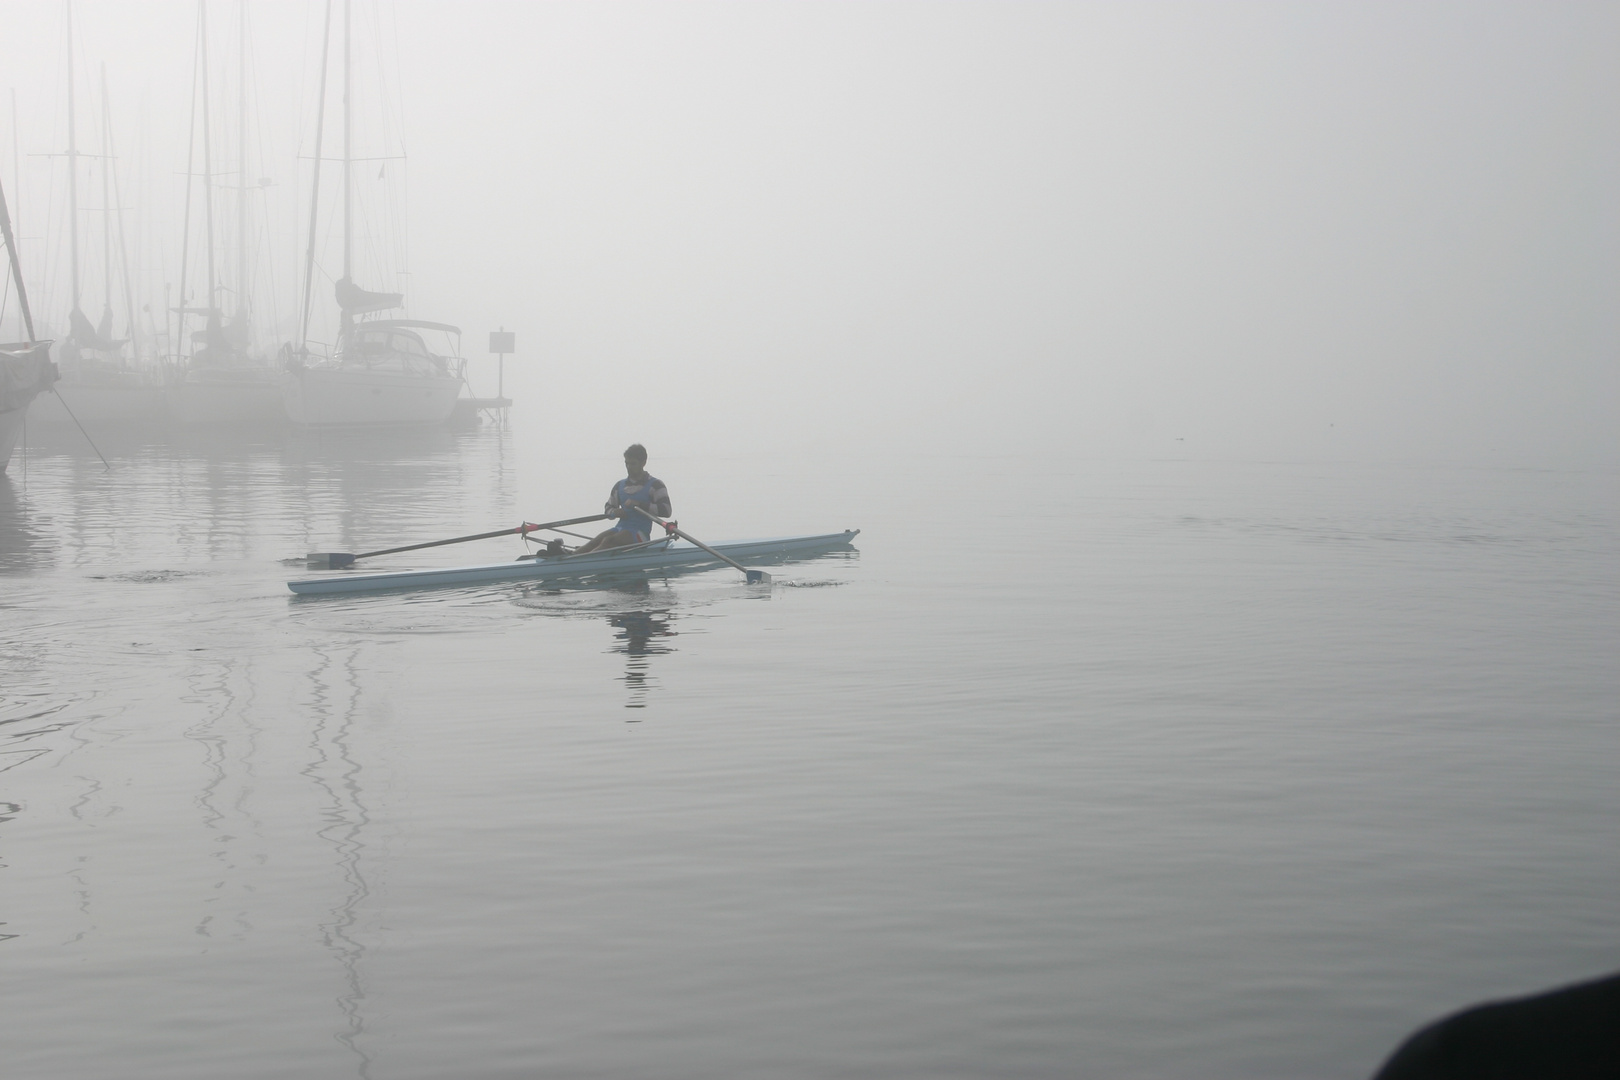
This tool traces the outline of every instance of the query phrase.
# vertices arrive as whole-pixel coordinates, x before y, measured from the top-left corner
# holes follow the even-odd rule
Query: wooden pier
[[[503,396],[487,398],[458,398],[449,421],[450,426],[459,428],[476,426],[482,413],[499,422],[505,420],[506,412],[512,404],[512,400]]]

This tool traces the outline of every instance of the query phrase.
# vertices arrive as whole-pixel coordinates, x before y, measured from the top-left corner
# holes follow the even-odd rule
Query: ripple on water
[[[143,584],[164,583],[182,579],[202,577],[207,575],[207,571],[195,570],[145,570],[118,574],[90,575],[90,580],[105,581],[112,581]]]

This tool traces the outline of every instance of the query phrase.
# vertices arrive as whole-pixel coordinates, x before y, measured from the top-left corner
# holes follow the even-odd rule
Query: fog
[[[520,418],[558,452],[616,455],[633,438],[661,453],[1018,453],[1603,466],[1620,465],[1620,214],[1620,9],[1611,4],[422,4],[355,3],[357,155],[406,159],[356,166],[357,200],[393,222],[368,230],[360,285],[406,290],[410,316],[459,324],[476,355],[498,325],[518,334],[504,377]],[[75,3],[81,150],[99,147],[98,63],[106,62],[130,226],[142,237],[148,298],[177,277],[196,5]],[[310,177],[322,4],[251,0],[250,170],[268,178],[253,288],[262,323],[296,311]],[[7,49],[1,86],[16,88],[25,253],[41,307],[65,307],[60,229],[64,165],[42,155],[66,148],[63,5],[7,0],[0,8]],[[214,0],[209,7],[218,167],[234,169],[237,3]],[[323,225],[318,294],[338,275],[331,224]],[[0,156],[8,191],[15,173],[9,129]],[[338,152],[335,105],[328,110],[327,157]],[[309,336],[330,335],[332,317],[318,312]],[[102,286],[86,286],[85,310],[95,317]],[[80,246],[99,251],[98,216]]]

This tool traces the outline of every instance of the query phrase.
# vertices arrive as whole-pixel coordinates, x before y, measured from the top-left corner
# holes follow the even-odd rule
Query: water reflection
[[[258,786],[257,759],[262,728],[254,721],[251,661],[237,659],[227,650],[197,650],[180,675],[185,689],[180,701],[200,707],[202,714],[182,731],[183,736],[201,748],[205,780],[193,802],[213,843],[209,855],[217,867],[218,878],[203,901],[203,913],[193,931],[198,937],[212,938],[222,934],[234,941],[245,941],[255,928],[252,918],[255,890],[253,853],[263,850],[265,829],[252,807]],[[235,909],[226,914],[221,905]],[[221,932],[215,921],[228,928]]]
[[[223,430],[178,430],[159,438],[111,437],[103,448],[113,466],[109,472],[86,446],[71,443],[31,447],[26,489],[12,472],[0,476],[0,573],[86,564],[114,555],[200,562],[224,559],[257,559],[273,553],[282,559],[303,551],[400,536],[416,537],[439,521],[499,521],[511,515],[516,464],[508,456],[509,432],[488,425],[471,431],[325,432],[285,431],[243,439]]]
[[[0,474],[0,573],[18,573],[30,569],[37,553],[43,546],[43,538],[33,521],[19,482],[14,482],[10,474]]]
[[[528,587],[517,602],[520,606],[544,616],[571,619],[605,619],[613,632],[608,652],[625,655],[624,673],[617,678],[628,692],[625,708],[644,709],[657,685],[650,658],[676,652],[669,639],[676,637],[677,595],[667,579],[636,578],[615,582],[550,583],[543,587]]]
[[[655,577],[557,582],[526,587],[517,601],[518,605],[546,616],[577,619],[605,617],[614,634],[609,651],[625,656],[624,671],[617,679],[627,691],[625,709],[645,709],[658,683],[651,658],[676,652],[671,640],[680,634],[675,625],[683,609],[714,600],[677,592],[672,583],[685,576],[716,572],[716,567],[711,564],[662,568]],[[775,589],[838,585],[834,580],[799,581],[783,577],[773,586],[743,586],[739,584],[719,595],[750,600],[770,600]],[[780,566],[826,560],[850,561],[859,557],[857,549],[847,545],[827,551],[751,560],[757,564]]]
[[[623,680],[630,693],[625,708],[639,709],[646,706],[647,696],[656,684],[650,673],[651,656],[673,653],[674,647],[663,640],[678,635],[671,625],[675,617],[669,608],[647,610],[630,610],[609,615],[607,622],[616,629],[614,651],[624,654],[627,658]]]
[[[323,942],[344,969],[344,989],[335,1000],[344,1018],[344,1026],[334,1037],[354,1055],[357,1076],[369,1080],[371,1056],[362,1044],[366,1024],[362,1006],[366,998],[361,967],[367,949],[354,931],[371,890],[361,861],[365,850],[364,834],[370,819],[361,784],[361,766],[352,752],[352,728],[361,700],[358,647],[352,647],[337,655],[316,647],[317,667],[311,672],[312,698],[308,707],[315,720],[308,746],[309,760],[302,772],[321,790],[323,824],[316,834],[333,848],[347,891],[321,928]]]

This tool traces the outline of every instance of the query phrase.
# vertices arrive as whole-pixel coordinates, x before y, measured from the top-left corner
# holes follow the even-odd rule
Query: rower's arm
[[[672,506],[669,494],[666,486],[659,482],[653,489],[652,493],[653,499],[652,512],[661,518],[668,518],[672,512]]]

